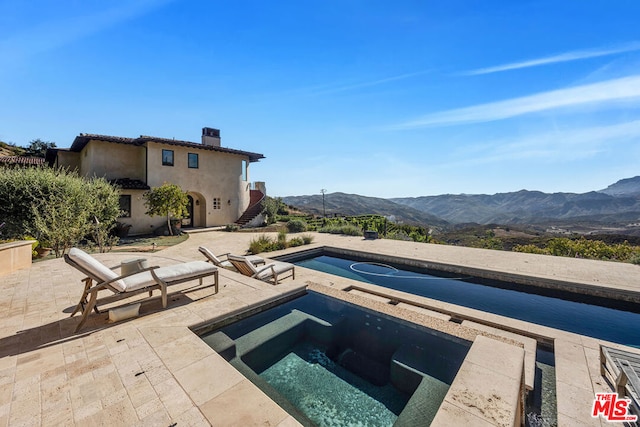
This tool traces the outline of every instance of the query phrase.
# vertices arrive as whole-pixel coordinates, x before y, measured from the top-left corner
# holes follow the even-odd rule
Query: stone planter
[[[9,274],[17,270],[30,267],[32,262],[32,244],[36,241],[30,240],[18,241],[0,244],[0,276]]]

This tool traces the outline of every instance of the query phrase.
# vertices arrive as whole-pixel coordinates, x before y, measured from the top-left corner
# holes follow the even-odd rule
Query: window
[[[198,162],[198,154],[194,153],[188,153],[188,167],[191,168],[197,168],[199,167]]]
[[[120,217],[131,217],[131,196],[129,195],[120,195],[119,200],[120,211],[121,211]]]
[[[221,199],[219,198],[213,198],[213,209],[221,209]]]
[[[242,160],[242,172],[241,170],[242,177],[242,181],[247,181],[247,162],[246,160]]]
[[[162,165],[169,166],[173,166],[174,164],[174,151],[172,150],[167,150],[163,149],[162,152]]]

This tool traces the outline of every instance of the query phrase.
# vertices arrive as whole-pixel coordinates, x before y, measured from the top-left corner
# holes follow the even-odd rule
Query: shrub
[[[288,231],[292,233],[303,232],[307,230],[307,224],[305,221],[298,219],[292,219],[287,223],[287,227]]]
[[[487,249],[500,250],[504,250],[504,245],[502,241],[498,238],[494,237],[486,237],[488,238],[483,238],[478,241],[477,247]]]
[[[39,168],[11,169],[3,168],[0,172],[0,217],[6,224],[6,232],[9,237],[19,237],[26,233],[34,235],[41,241],[47,241],[59,258],[68,249],[89,235],[103,251],[110,247],[109,232],[112,228],[120,212],[118,190],[102,178],[85,179],[64,169]]]
[[[260,237],[251,240],[249,247],[249,253],[256,254],[264,252],[271,251],[275,243],[269,236],[265,235],[261,235]]]
[[[239,226],[236,224],[227,224],[225,227],[225,231],[230,232],[235,232],[239,230]]]
[[[540,248],[535,245],[531,244],[526,244],[528,245],[517,245],[513,247],[512,251],[525,253],[536,254],[543,254],[548,255],[549,251],[543,248]]]
[[[583,237],[579,239],[555,238],[548,241],[545,248],[540,248],[534,245],[518,245],[513,248],[514,251],[527,253],[546,254],[558,256],[574,257],[603,260],[611,260],[635,263],[640,263],[640,247],[632,246],[627,242],[611,245],[599,240],[588,240]]]
[[[430,236],[425,234],[423,234],[418,231],[414,230],[409,233],[409,236],[413,241],[421,243],[429,242],[430,238]]]
[[[288,243],[289,248],[290,247],[294,247],[301,246],[305,244],[303,239],[300,237],[294,237],[296,238],[292,238]]]
[[[296,237],[288,241],[286,239],[286,231],[282,230],[278,235],[278,240],[274,239],[264,234],[255,239],[251,240],[249,247],[249,252],[252,254],[256,254],[260,253],[285,249],[288,247],[295,247],[311,243],[313,236],[304,236]]]
[[[386,238],[394,240],[409,241],[413,241],[414,239],[408,235],[407,234],[407,233],[402,230],[397,230],[387,234]]]
[[[362,236],[362,230],[354,225],[346,224],[344,225],[328,225],[321,228],[317,231],[322,233],[339,234],[354,236]]]

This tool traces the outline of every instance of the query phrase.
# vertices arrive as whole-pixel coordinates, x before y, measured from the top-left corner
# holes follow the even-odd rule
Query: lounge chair
[[[640,416],[640,353],[623,350],[600,345],[600,362],[601,374],[610,384],[615,392],[622,398],[626,398],[630,400],[629,409],[631,414]]]
[[[249,261],[248,257],[229,254],[228,259],[241,274],[264,281],[274,280],[274,284],[278,285],[278,275],[291,271],[292,278],[295,279],[295,265],[293,264],[283,262],[275,261],[258,268]]]
[[[99,314],[97,306],[110,303],[114,301],[148,291],[150,297],[155,289],[160,289],[163,309],[167,307],[167,286],[198,279],[202,286],[202,278],[214,275],[215,292],[218,293],[218,274],[217,267],[203,261],[195,261],[164,267],[147,267],[129,274],[119,275],[85,252],[77,248],[73,248],[63,257],[67,263],[88,276],[83,279],[84,285],[84,290],[79,302],[71,316],[74,316],[77,312],[82,311],[82,317],[74,332],[78,332],[86,321],[90,312],[94,309]],[[98,292],[107,289],[116,294],[97,299]]]
[[[201,245],[198,250],[204,255],[208,262],[212,263],[218,267],[223,268],[236,270],[232,263],[228,260],[223,260],[219,258],[224,256],[228,257],[229,253],[222,254],[217,256],[209,249]],[[256,266],[265,264],[264,258],[255,255],[245,256],[252,264]]]

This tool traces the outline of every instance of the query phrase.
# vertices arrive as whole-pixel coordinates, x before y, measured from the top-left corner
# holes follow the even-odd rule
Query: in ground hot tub
[[[228,324],[228,320],[207,327],[201,338],[304,425],[348,425],[391,426],[428,425],[434,417],[470,347],[470,342],[433,330],[400,320],[324,295],[311,291],[300,297]]]

